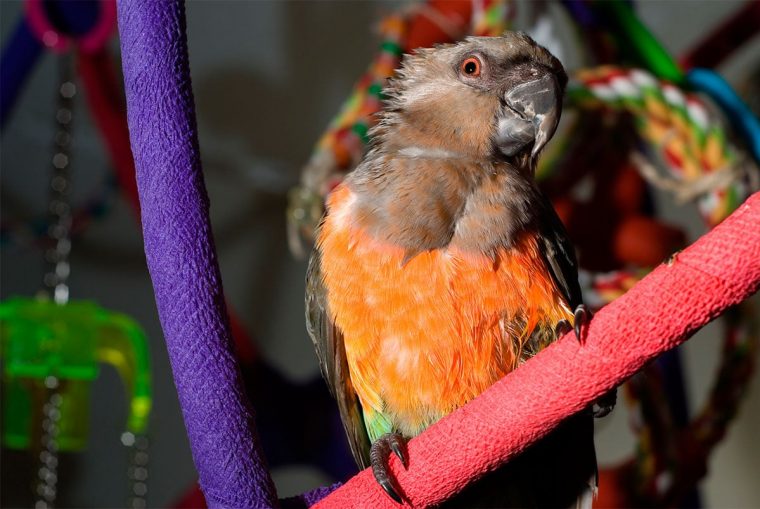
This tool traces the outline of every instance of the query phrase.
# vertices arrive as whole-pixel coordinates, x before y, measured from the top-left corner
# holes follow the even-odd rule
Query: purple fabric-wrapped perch
[[[278,501],[255,430],[252,410],[246,397],[232,344],[208,213],[209,204],[201,170],[188,61],[183,2],[174,0],[119,0],[118,15],[130,134],[141,204],[145,252],[190,443],[202,490],[210,507],[274,507]]]

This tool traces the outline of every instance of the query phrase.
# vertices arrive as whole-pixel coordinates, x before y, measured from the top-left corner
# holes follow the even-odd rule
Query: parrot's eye
[[[462,62],[460,69],[462,73],[468,76],[472,77],[476,77],[480,76],[481,72],[481,62],[478,58],[473,56],[466,59]]]

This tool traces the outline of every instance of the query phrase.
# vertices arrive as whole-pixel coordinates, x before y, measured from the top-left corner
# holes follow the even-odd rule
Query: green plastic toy
[[[108,364],[116,368],[124,384],[129,404],[127,431],[137,435],[145,432],[151,407],[150,363],[146,336],[138,325],[127,316],[106,310],[91,302],[77,301],[61,305],[51,301],[23,298],[12,298],[0,303],[0,353],[3,369],[3,446],[16,449],[26,449],[33,445],[39,432],[35,423],[40,422],[40,415],[51,380],[57,381],[57,390],[61,397],[58,443],[59,450],[80,450],[86,446],[89,429],[89,409],[90,385],[98,376],[101,364]]]

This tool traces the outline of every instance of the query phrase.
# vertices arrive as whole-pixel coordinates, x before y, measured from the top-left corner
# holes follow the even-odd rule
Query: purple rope
[[[141,205],[146,257],[154,288],[155,297],[200,484],[210,508],[234,507],[239,508],[272,507],[277,505],[277,496],[255,431],[253,412],[246,397],[233,349],[222,289],[222,284],[208,214],[209,203],[201,170],[187,51],[184,5],[180,0],[119,0],[118,15],[130,135]]]

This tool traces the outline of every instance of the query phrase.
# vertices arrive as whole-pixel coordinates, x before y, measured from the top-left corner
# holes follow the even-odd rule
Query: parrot
[[[533,179],[538,157],[558,126],[567,76],[560,61],[522,32],[507,32],[497,37],[469,37],[460,42],[419,49],[406,56],[383,92],[385,104],[370,134],[371,140],[364,158],[328,196],[306,274],[306,323],[323,375],[338,406],[352,454],[360,468],[371,467],[377,482],[394,501],[402,503],[401,490],[387,465],[392,453],[408,466],[406,442],[449,413],[462,406],[566,332],[574,331],[580,341],[591,314],[582,301],[575,251],[558,216]],[[459,505],[485,507],[589,507],[596,483],[596,463],[593,439],[593,412],[591,408],[565,421],[559,428],[495,473],[489,485],[484,477],[456,496]]]

